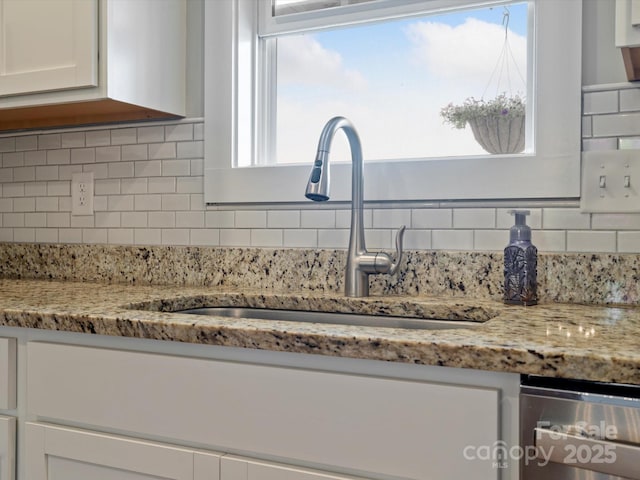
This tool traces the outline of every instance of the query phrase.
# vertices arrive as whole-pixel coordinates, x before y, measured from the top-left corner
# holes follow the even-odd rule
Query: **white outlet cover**
[[[640,212],[640,150],[629,150],[589,151],[583,153],[582,161],[581,211],[591,213],[627,213]]]
[[[72,176],[71,186],[72,206],[72,215],[76,216],[89,215],[93,215],[94,211],[94,204],[93,200],[94,194],[94,176],[93,172],[86,172],[84,173],[74,173]]]

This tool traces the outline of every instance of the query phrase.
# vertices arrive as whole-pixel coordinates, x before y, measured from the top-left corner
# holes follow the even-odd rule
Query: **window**
[[[205,200],[209,203],[268,203],[305,201],[303,194],[320,131],[327,120],[338,114],[351,119],[361,135],[366,163],[365,199],[378,201],[579,197],[580,127],[580,0],[557,2],[546,0],[477,2],[438,0],[274,0],[229,0],[206,3]],[[479,148],[468,127],[461,131],[443,124],[439,109],[451,102],[460,103],[465,97],[486,97],[503,92],[526,96],[526,144],[523,153],[492,155]],[[332,154],[332,200],[350,200],[350,167],[347,143],[338,132]],[[500,24],[504,17],[510,22],[508,31]],[[473,29],[476,42],[463,34]],[[452,56],[452,50],[472,55]]]

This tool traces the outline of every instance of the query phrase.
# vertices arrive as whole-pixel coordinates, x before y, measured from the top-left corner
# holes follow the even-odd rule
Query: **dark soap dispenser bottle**
[[[509,212],[515,216],[515,224],[510,230],[510,243],[504,250],[504,302],[509,304],[526,305],[537,305],[537,249],[531,242],[531,229],[526,223],[526,217],[530,212],[526,210],[513,210]]]

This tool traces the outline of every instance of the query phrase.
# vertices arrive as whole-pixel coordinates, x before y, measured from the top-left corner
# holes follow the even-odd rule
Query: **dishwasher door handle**
[[[537,458],[577,468],[581,468],[611,475],[623,477],[633,480],[640,480],[640,445],[630,444],[575,435],[546,428],[534,428],[535,443]]]

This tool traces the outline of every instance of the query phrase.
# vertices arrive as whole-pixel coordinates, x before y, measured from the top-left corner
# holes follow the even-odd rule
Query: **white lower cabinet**
[[[356,478],[354,477],[338,475],[322,471],[299,468],[286,465],[276,464],[239,457],[231,456],[226,456],[221,459],[220,470],[220,480],[351,480]],[[358,477],[361,480],[365,480],[361,477]]]
[[[15,476],[16,426],[16,420],[14,417],[0,416],[0,480],[14,480]]]
[[[37,423],[26,423],[26,477],[30,480],[168,480],[219,480],[220,455],[181,447],[94,432]]]

